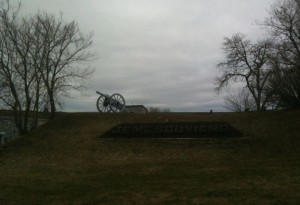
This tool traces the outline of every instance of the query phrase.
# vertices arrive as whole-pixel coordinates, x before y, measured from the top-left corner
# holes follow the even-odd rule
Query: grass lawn
[[[44,125],[38,130],[10,144],[0,152],[0,204],[140,204],[245,204],[296,205],[300,204],[300,111],[282,111],[280,112],[250,113],[220,113],[212,114],[162,113],[134,114],[66,113]],[[242,132],[245,136],[241,138],[223,139],[102,139],[98,137],[113,126],[120,123],[143,122],[167,122],[215,121],[225,121]]]

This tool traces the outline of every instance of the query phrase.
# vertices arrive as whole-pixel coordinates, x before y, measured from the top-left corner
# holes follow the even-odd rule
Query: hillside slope
[[[0,204],[175,204],[300,204],[300,198],[300,161],[300,111],[282,111],[280,112],[252,113],[198,114],[176,113],[122,114],[88,113],[65,113],[43,126],[35,132],[12,143],[0,153]],[[144,139],[102,139],[98,137],[113,126],[120,123],[143,122],[181,122],[201,121],[220,121],[227,122],[245,134],[243,138],[229,139],[192,139],[188,140]]]

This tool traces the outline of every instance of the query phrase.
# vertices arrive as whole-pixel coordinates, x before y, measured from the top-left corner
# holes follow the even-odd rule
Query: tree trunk
[[[20,109],[19,103],[17,102],[16,101],[13,107],[14,117],[15,124],[18,131],[19,135],[23,135],[26,134],[25,130],[24,130],[22,121],[23,121],[22,115],[22,111]]]
[[[56,108],[54,96],[52,92],[49,93],[50,108],[50,119],[53,119],[55,117],[56,113]]]

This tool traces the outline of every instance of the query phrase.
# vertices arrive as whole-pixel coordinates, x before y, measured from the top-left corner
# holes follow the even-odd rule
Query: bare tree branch
[[[221,70],[221,76],[216,78],[216,84],[217,86],[216,91],[219,93],[222,89],[226,87],[230,84],[234,82],[245,82],[245,86],[252,95],[253,99],[255,99],[257,112],[265,108],[261,107],[265,104],[264,100],[268,100],[265,96],[265,91],[264,87],[270,75],[271,70],[267,63],[269,58],[269,53],[271,52],[272,44],[269,40],[265,40],[259,41],[254,44],[249,40],[247,40],[245,34],[238,33],[229,38],[225,37],[222,49],[226,56],[226,60],[218,64],[218,66]]]

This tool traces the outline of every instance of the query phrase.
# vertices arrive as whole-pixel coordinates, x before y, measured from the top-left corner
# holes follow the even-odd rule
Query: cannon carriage
[[[97,101],[96,105],[99,112],[125,112],[126,110],[126,105],[124,97],[121,94],[117,93],[116,93],[112,95],[104,94],[98,91],[95,92],[100,95]]]

